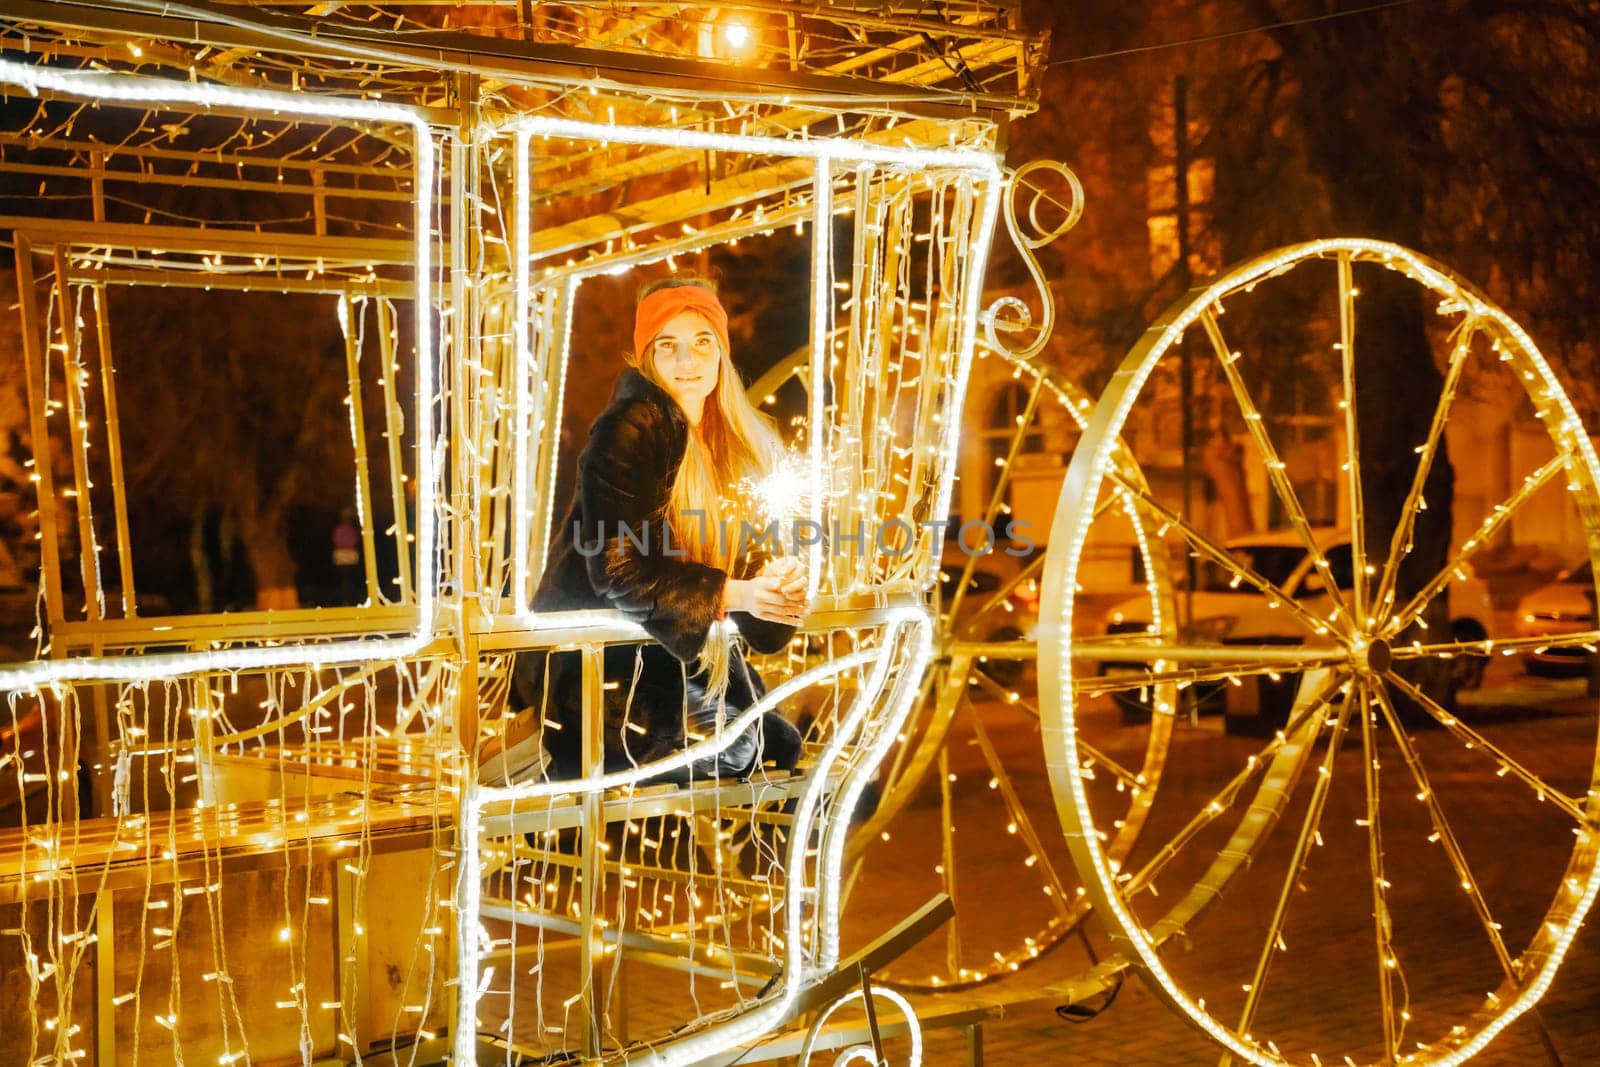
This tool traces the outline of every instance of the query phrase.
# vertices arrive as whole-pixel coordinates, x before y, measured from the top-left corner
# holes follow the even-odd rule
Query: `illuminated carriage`
[[[30,979],[0,1010],[26,1020],[21,1056],[204,1049],[222,1062],[557,1055],[693,1062],[755,1056],[746,1046],[800,1023],[764,1055],[799,1054],[861,1034],[819,1015],[948,915],[936,904],[855,957],[839,944],[842,899],[925,780],[948,792],[950,739],[966,720],[1050,908],[1036,933],[985,945],[980,967],[951,952],[939,985],[971,985],[1039,957],[1098,906],[1120,952],[1054,991],[1087,1000],[1135,968],[1235,1055],[1263,1062],[1323,1062],[1252,1023],[1288,905],[1279,904],[1243,998],[1184,973],[1166,953],[1261,851],[1315,761],[1289,883],[1305,868],[1338,747],[1317,737],[1372,736],[1398,713],[1379,699],[1393,660],[1499,652],[1551,640],[1399,643],[1397,635],[1457,569],[1453,561],[1396,613],[1393,576],[1348,604],[1325,556],[1310,552],[1330,603],[1306,608],[1235,557],[1139,462],[1137,423],[1188,330],[1208,344],[1252,444],[1258,477],[1307,526],[1220,314],[1247,318],[1253,294],[1329,262],[1337,351],[1353,351],[1357,274],[1388,268],[1438,294],[1452,397],[1471,359],[1512,371],[1548,453],[1462,550],[1464,559],[1561,474],[1585,536],[1594,530],[1595,457],[1554,379],[1517,327],[1438,268],[1389,246],[1335,242],[1266,258],[1195,294],[1149,332],[1098,408],[1053,372],[1006,348],[1017,306],[981,310],[985,258],[1008,188],[997,161],[999,124],[1029,106],[1039,52],[1006,5],[971,3],[935,22],[858,8],[707,4],[687,19],[612,5],[485,5],[473,17],[338,6],[301,22],[272,9],[200,9],[162,16],[46,4],[7,17],[5,166],[47,194],[5,222],[16,244],[34,441],[66,438],[70,461],[38,468],[46,652],[3,675],[18,743],[9,761],[26,818],[5,860],[15,966]],[[540,616],[529,609],[571,455],[569,397],[616,362],[579,344],[629,271],[744,243],[805,264],[789,282],[807,295],[799,354],[757,353],[752,393],[783,413],[811,488],[787,518],[889,540],[859,553],[824,537],[803,547],[819,605],[792,649],[766,665],[776,704],[808,710],[808,757],[795,777],[651,786],[658,766],[600,775],[597,730],[586,736],[587,779],[479,785],[472,754],[505,709],[507,658],[514,650],[576,648],[585,657],[588,707],[599,707],[603,648],[642,636],[611,616]],[[351,438],[345,483],[362,538],[364,603],[189,614],[140,603],[141,502],[129,488],[137,416],[174,418],[216,399],[204,369],[141,384],[141,359],[171,376],[174,364],[115,343],[124,317],[260,301],[270,316],[332,316],[343,343],[302,366],[309,383],[331,359],[344,389],[330,403]],[[1020,583],[1042,584],[1041,628],[1032,639],[974,634],[958,603],[925,608],[938,574],[968,375],[981,347],[1027,397],[982,515],[997,520],[1013,460],[1040,420],[1078,442],[1049,544],[977,608],[991,615]],[[1508,983],[1415,1062],[1458,1062],[1538,998],[1594,895],[1593,787],[1542,770],[1442,710],[1450,728],[1577,826],[1577,846],[1542,918],[1510,948],[1487,908],[1479,909]],[[1147,827],[1185,692],[1291,673],[1302,678],[1292,716],[1181,829]],[[1319,639],[1294,648],[1200,639],[1166,549],[1194,551]],[[1033,707],[1077,878],[986,731]],[[1085,560],[1134,551],[1145,574],[1143,630],[1108,636],[1081,606]],[[1437,807],[1424,804],[1432,836],[1475,902],[1470,865]],[[1394,1058],[1406,1020],[1381,969],[1382,1060]],[[1106,729],[1106,697],[1140,698],[1145,721]],[[880,772],[885,795],[854,834],[847,815]],[[1373,830],[1372,910],[1385,916],[1382,849]],[[960,851],[947,832],[939,872],[954,891]],[[1419,450],[1427,457],[1446,441],[1448,399]],[[1402,762],[1427,799],[1426,759],[1410,749]],[[1350,631],[1329,610],[1379,619]],[[1376,766],[1365,823],[1379,825]],[[229,362],[238,390],[262,384]],[[1427,464],[1407,500],[1420,508]]]
[[[48,8],[11,20],[4,64],[14,176],[31,187],[13,219],[35,442],[64,432],[72,465],[38,470],[45,621],[42,655],[6,675],[14,722],[43,732],[13,753],[23,825],[8,844],[16,964],[30,979],[6,1004],[8,1056],[216,1055],[222,1062],[475,1056],[476,1047],[695,1063],[816,1014],[944,912],[935,906],[890,942],[840,962],[837,874],[852,807],[907,713],[930,652],[928,521],[945,511],[962,388],[977,334],[984,258],[1004,187],[995,152],[998,118],[1026,102],[1037,45],[988,4],[945,26],[856,14],[705,10],[699,26],[575,7],[423,14],[376,33],[353,8],[313,24],[266,11],[210,12],[203,21]],[[768,665],[771,707],[804,702],[813,720],[800,772],[651,786],[664,764],[601,775],[598,727],[584,736],[585,779],[478,784],[476,749],[501,724],[513,651],[575,648],[585,658],[586,704],[598,713],[604,648],[644,636],[613,614],[531,611],[577,417],[562,418],[620,368],[612,352],[573,344],[573,324],[605,313],[619,273],[744,242],[806,264],[789,278],[806,358],[792,387],[772,386],[809,489],[784,530],[872,529],[888,551],[825,552],[820,536],[801,545],[817,607],[796,648]],[[257,582],[256,610],[209,611],[142,597],[159,526],[148,507],[228,509],[240,531],[270,518],[283,478],[259,478],[255,450],[312,452],[331,426],[344,440],[336,499],[353,509],[362,562],[357,605]],[[203,445],[171,461],[190,477],[156,490],[138,471],[162,445],[151,430],[204,433],[237,472],[198,498]],[[32,199],[34,174],[76,206],[59,213]],[[196,552],[217,555],[215,517],[201,518]],[[806,1044],[835,1045],[852,1031],[836,1026]],[[301,324],[336,326],[331,346]],[[738,723],[695,751],[727,745]]]

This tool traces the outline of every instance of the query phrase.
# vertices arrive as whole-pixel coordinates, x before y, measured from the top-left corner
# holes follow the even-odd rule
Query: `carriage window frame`
[[[529,205],[536,142],[552,138],[643,147],[673,147],[759,156],[776,162],[808,160],[814,165],[809,187],[811,240],[810,345],[813,354],[826,342],[834,316],[832,260],[835,178],[865,164],[960,171],[991,187],[984,195],[984,248],[992,235],[1005,181],[996,155],[975,148],[924,148],[884,145],[858,139],[767,137],[529,116],[506,123],[500,131],[514,137],[514,289],[513,344],[516,366],[511,592],[516,624],[532,630],[570,626],[573,613],[538,613],[532,607],[536,584],[548,561],[555,507],[553,478],[539,491],[547,466],[553,470],[560,439],[562,399],[571,350],[572,307],[579,287],[588,278],[622,271],[732,240],[739,234],[723,233],[690,247],[653,245],[573,266],[546,269],[537,284],[532,277],[534,229]],[[550,365],[536,366],[532,350],[532,312],[536,295],[557,288],[558,337],[547,347]],[[813,432],[806,434],[806,472],[810,484],[808,520],[822,523],[826,435]],[[969,374],[976,344],[982,286],[973,286],[962,314],[960,373]],[[811,359],[807,425],[818,428],[827,422],[825,361]],[[533,391],[538,382],[554,386],[553,415],[536,428]],[[821,543],[808,546],[809,596],[816,596],[821,575]],[[947,510],[955,468],[947,456],[940,487],[940,510]],[[959,427],[949,419],[940,447],[948,452],[955,447]],[[615,624],[617,612],[601,610],[588,613],[596,623]],[[774,221],[751,221],[750,233],[772,228]]]
[[[368,133],[375,124],[410,134],[413,183],[410,246],[404,265],[411,267],[413,380],[411,476],[416,484],[414,560],[410,597],[401,604],[341,609],[358,614],[350,624],[331,623],[327,608],[283,610],[259,609],[202,616],[166,615],[58,624],[68,648],[51,647],[58,658],[0,666],[0,687],[35,686],[61,680],[137,680],[193,672],[364,660],[409,655],[430,641],[439,578],[433,517],[437,509],[434,452],[435,362],[433,332],[437,327],[432,239],[437,148],[429,120],[422,109],[382,101],[329,98],[269,89],[225,87],[138,75],[103,76],[0,62],[0,83],[109,107],[193,109],[198,113],[234,113],[326,124],[332,128]],[[53,225],[33,219],[18,220],[15,234],[49,234]],[[198,243],[227,244],[228,232],[197,229],[191,234]],[[323,241],[337,249],[339,238],[282,233],[285,242]],[[116,241],[75,238],[80,244],[100,248],[118,245]]]
[[[231,642],[403,631],[416,626],[417,567],[403,561],[396,600],[356,605],[311,605],[295,608],[254,608],[196,613],[148,612],[104,618],[51,618],[50,641],[70,651],[89,648],[132,649],[216,640]],[[328,260],[351,251],[351,239],[233,236],[180,232],[168,227],[138,226],[148,239],[135,244],[130,234],[90,237],[81,221],[16,227],[12,232],[19,252],[17,265],[24,309],[34,306],[42,280],[32,260],[54,257],[84,265],[65,279],[53,277],[48,283],[56,299],[66,301],[83,288],[160,288],[172,284],[166,269],[156,264],[108,269],[93,264],[117,253],[184,253],[249,258],[276,244],[301,246],[304,250],[285,257],[297,269],[316,258],[318,247]],[[277,277],[248,275],[204,280],[197,274],[191,288],[241,293],[273,292],[344,301],[377,298],[414,305],[415,294],[404,281],[297,281],[288,287]],[[39,564],[40,585],[58,613],[67,567],[59,548],[74,535],[54,513],[55,552],[47,552]],[[48,370],[50,340],[37,310],[28,318],[24,350],[30,380]],[[400,451],[401,466],[380,489],[381,495],[401,501],[416,460],[414,443],[410,452]],[[118,543],[123,540],[128,491],[114,482],[101,500],[110,500]],[[128,372],[124,361],[108,379],[109,358],[98,337],[91,349],[108,381]],[[141,555],[141,542],[128,540],[128,560],[116,551],[125,580]],[[35,479],[42,514],[44,490],[76,487],[53,485],[54,473],[44,466]],[[109,410],[100,410],[84,427],[110,438]],[[383,250],[376,241],[360,247],[375,254],[366,257],[373,267],[402,265],[376,254]],[[371,479],[356,486],[358,500],[374,487]],[[125,444],[119,427],[112,453],[119,456]],[[97,555],[115,548],[97,536]],[[403,555],[409,551],[396,534],[395,550]],[[371,500],[365,500],[367,524],[372,524]],[[114,339],[117,324],[112,319],[105,328]],[[79,446],[75,441],[67,446],[75,457]],[[348,472],[359,480],[359,463]],[[29,417],[36,435],[39,424]],[[78,542],[80,555],[89,548]]]

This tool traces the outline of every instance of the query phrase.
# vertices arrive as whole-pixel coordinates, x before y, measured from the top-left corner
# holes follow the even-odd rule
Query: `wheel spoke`
[[[1147,784],[1141,775],[1127,768],[1087,741],[1080,732],[1077,738],[1078,747],[1126,785],[1137,791],[1143,789]],[[1010,706],[1018,707],[1038,721],[1042,718],[1041,711],[1035,704],[1001,687],[991,679],[979,674],[979,686]]]
[[[1042,867],[1047,889],[1058,914],[1063,918],[1070,917],[1069,905],[1076,897],[1069,897],[1056,870],[1050,861],[1042,840],[1038,835],[1007,774],[977,712],[973,709],[971,716],[974,734],[1015,826],[1024,843]]]
[[[1090,654],[1092,649],[1097,653],[1106,649],[1127,647],[1130,643],[1145,642],[1153,643],[1165,640],[1159,633],[1130,632],[1099,634],[1080,637],[1076,635],[1072,636],[1069,654],[1075,660],[1095,660],[1098,654]]]
[[[1003,500],[1011,472],[1038,406],[1044,383],[1043,376],[1035,376],[1024,410],[1017,417],[1010,440],[1007,453],[1003,463],[998,465],[999,473],[984,514],[985,524],[991,526]],[[1021,376],[1014,373],[1014,380]]]
[[[1273,645],[1162,645],[1101,646],[1092,656],[1074,657],[1104,662],[1127,663],[1165,662],[1211,664],[1223,670],[1231,666],[1245,667],[1274,665],[1279,669],[1346,661],[1350,657],[1344,650],[1333,646]]]
[[[1581,825],[1589,825],[1588,816],[1579,802],[1547,782],[1446,710],[1419,688],[1390,670],[1383,675],[1387,681],[1416,702],[1450,732],[1469,746],[1481,749],[1501,765],[1500,775],[1512,774],[1532,788],[1540,801],[1549,801],[1570,815]]]
[[[1269,481],[1283,506],[1290,523],[1300,537],[1333,604],[1333,615],[1351,619],[1351,611],[1334,579],[1325,554],[1312,535],[1309,519],[1286,473],[1286,468],[1267,434],[1264,417],[1256,406],[1236,366],[1239,356],[1227,343],[1213,310],[1209,308],[1201,313],[1200,320],[1237,402],[1247,428],[1265,465]]]
[[[1313,699],[1293,715],[1289,723],[1258,752],[1251,754],[1236,775],[1210,798],[1192,818],[1175,834],[1137,871],[1131,874],[1122,890],[1124,897],[1129,897],[1150,885],[1159,874],[1194,838],[1232,806],[1239,793],[1257,774],[1262,773],[1288,744],[1312,725],[1313,720],[1321,717],[1329,701],[1345,681],[1337,676],[1329,679]]]
[[[1411,644],[1393,646],[1394,659],[1445,658],[1456,655],[1504,655],[1520,650],[1544,651],[1550,649],[1567,649],[1582,648],[1588,651],[1600,650],[1600,630],[1588,630],[1568,633],[1510,638],[1491,638],[1478,641],[1424,644],[1419,641]]]
[[[1119,506],[1127,508],[1130,512],[1130,520],[1134,521],[1136,517],[1135,512],[1136,506],[1135,502],[1127,498],[1120,492],[1105,493],[1097,502],[1091,516],[1091,520],[1097,520],[1101,518],[1111,509]],[[1119,459],[1125,459],[1121,448],[1117,448],[1116,454]],[[1118,463],[1118,471],[1122,472],[1122,465]],[[1125,460],[1130,466],[1132,460]]]
[[[954,821],[952,810],[952,794],[949,769],[948,746],[940,745],[938,763],[941,803],[941,850],[942,860],[940,873],[945,893],[949,896],[953,905],[959,905],[958,889],[955,873]],[[962,975],[960,923],[952,921],[946,923],[946,961],[948,973],[958,976]]]
[[[957,704],[965,698],[965,680],[970,669],[969,660],[956,655],[943,670],[932,670],[925,674],[919,707],[928,707],[928,692],[932,690],[935,702],[926,715],[926,725],[919,736],[914,735],[915,723],[906,723],[906,740],[899,744],[894,761],[885,779],[886,787],[873,814],[850,835],[848,848],[852,854],[863,852],[901,812],[934,761],[935,753],[943,751]]]
[[[1416,748],[1400,723],[1398,715],[1385,689],[1379,685],[1374,691],[1390,733],[1395,739],[1418,791],[1418,796],[1426,806],[1434,833],[1442,846],[1461,887],[1474,909],[1507,978],[1518,984],[1511,956],[1504,943],[1499,924],[1495,922],[1456,836],[1442,809]]]
[[[1037,408],[1043,383],[1042,377],[1036,377],[1029,393],[1028,401],[1011,438],[1007,453],[984,513],[985,527],[992,529],[993,520],[1003,498],[1014,462],[1026,432],[1026,427]],[[968,553],[955,592],[951,598],[945,613],[947,618],[957,618],[965,598],[967,588],[976,566],[978,555]]]
[[[1253,1023],[1267,972],[1275,953],[1285,948],[1282,938],[1283,927],[1296,886],[1308,863],[1311,846],[1320,842],[1320,826],[1332,780],[1335,760],[1342,744],[1348,717],[1348,707],[1343,707],[1336,715],[1332,732],[1307,809],[1280,891],[1261,951],[1258,958],[1236,1031],[1242,1037],[1248,1034]]]
[[[953,668],[953,663],[941,669],[937,666],[927,672],[921,682],[914,708],[929,708],[929,713],[925,732],[936,728],[941,717],[947,721],[949,717],[948,710],[936,705],[930,708],[928,704],[929,695],[937,688],[940,696],[935,699],[942,699],[949,683],[941,681],[942,677]],[[913,743],[923,718],[915,714],[907,718],[901,735],[905,738],[897,744],[894,758],[884,777],[884,782],[892,784],[899,781],[908,757],[920,746]]]
[[[1378,588],[1372,599],[1374,614],[1388,610],[1394,596],[1400,565],[1411,550],[1415,518],[1423,500],[1423,492],[1440,444],[1444,439],[1446,421],[1466,362],[1466,356],[1477,331],[1476,318],[1465,321],[1459,326],[1446,374],[1427,437],[1418,450],[1418,461],[1411,485],[1399,511],[1399,519],[1392,535],[1388,556],[1383,566]]]
[[[1464,574],[1463,569],[1473,556],[1488,543],[1516,512],[1559,472],[1565,469],[1573,453],[1563,450],[1523,480],[1523,484],[1501,504],[1495,506],[1474,534],[1465,541],[1453,559],[1398,612],[1389,621],[1385,634],[1391,636],[1399,633],[1419,618],[1428,605],[1445,587],[1451,579]]]
[[[1120,441],[1113,453],[1113,463],[1106,476],[1114,488],[1099,493],[1089,520],[1091,526],[1113,509],[1123,509],[1130,524],[1140,531],[1139,541],[1147,568],[1153,568],[1147,552],[1149,539],[1145,527],[1152,517],[1159,519],[1163,534],[1168,526],[1184,524],[1182,516],[1156,503],[1139,469]]]
[[[1124,672],[1073,679],[1074,696],[1090,696],[1123,693],[1169,684],[1181,686],[1203,682],[1222,682],[1251,677],[1268,676],[1275,680],[1291,666],[1280,659],[1245,667],[1235,664],[1177,670]],[[1293,668],[1312,668],[1330,666],[1348,658],[1341,654],[1330,653],[1323,656],[1306,655],[1293,662]]]
[[[1366,684],[1361,681],[1356,688],[1357,712],[1361,718],[1366,795],[1366,824],[1369,847],[1369,864],[1373,887],[1374,923],[1381,1008],[1386,1063],[1397,1063],[1397,1050],[1403,1031],[1403,1021],[1396,1017],[1393,987],[1397,981],[1403,986],[1404,980],[1393,946],[1392,920],[1387,905],[1387,891],[1382,844],[1380,802],[1380,763],[1376,746],[1377,742]]]
[[[1301,684],[1301,695],[1320,690],[1324,694],[1316,703],[1320,709],[1312,718],[1298,717],[1299,725],[1293,732],[1284,733],[1284,743],[1274,755],[1256,792],[1225,844],[1221,845],[1211,863],[1178,903],[1152,927],[1151,936],[1158,945],[1183,932],[1222,897],[1240,870],[1251,862],[1260,845],[1280,819],[1310,757],[1314,745],[1323,728],[1332,724],[1327,708],[1331,672],[1321,671],[1307,675]],[[1348,681],[1336,686],[1348,697]]]
[[[975,669],[970,676],[969,686],[974,684],[1005,705],[1019,708],[1036,721],[1041,717],[1040,709],[1033,703],[1022,697],[1019,692],[1007,689],[982,670]]]
[[[1364,629],[1370,626],[1367,602],[1367,555],[1363,517],[1365,512],[1360,466],[1359,432],[1356,404],[1355,362],[1356,290],[1353,284],[1351,256],[1344,251],[1337,259],[1341,331],[1340,357],[1345,431],[1345,465],[1351,516],[1351,564],[1352,628]],[[1337,589],[1325,573],[1323,579],[1327,588]],[[1319,554],[1313,546],[1314,558]]]
[[[1046,553],[1034,553],[1034,558],[1016,574],[1007,580],[978,608],[966,617],[960,620],[960,628],[952,631],[958,634],[965,634],[971,632],[975,625],[1009,600],[1010,594],[1023,582],[1037,577],[1042,571]]]
[[[1118,471],[1107,471],[1107,476],[1164,524],[1157,534],[1162,535],[1174,528],[1197,552],[1233,573],[1237,583],[1247,584],[1269,598],[1271,607],[1284,606],[1313,633],[1320,636],[1329,634],[1332,628],[1330,621],[1309,612],[1279,587],[1262,576],[1253,569],[1242,564],[1224,548],[1186,522],[1183,517],[1153,498],[1148,491],[1128,480]],[[1326,569],[1326,561],[1318,550],[1312,555],[1320,561],[1322,569]],[[1331,589],[1332,580],[1325,580]]]
[[[1108,755],[1101,749],[1080,736],[1076,744],[1081,752],[1089,758],[1084,764],[1080,764],[1080,773],[1088,768],[1089,763],[1097,764],[1108,771],[1136,796],[1148,786],[1144,775],[1133,772]]]

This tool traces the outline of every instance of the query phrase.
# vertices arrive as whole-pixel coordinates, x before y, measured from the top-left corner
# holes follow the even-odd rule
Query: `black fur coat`
[[[536,611],[612,608],[641,625],[656,643],[608,647],[605,654],[605,762],[608,771],[657,760],[684,746],[685,709],[704,700],[703,677],[696,674],[696,660],[721,609],[727,572],[686,558],[671,543],[665,523],[669,491],[684,456],[689,426],[681,409],[665,391],[629,367],[619,378],[609,405],[594,424],[579,460],[577,489],[570,510],[554,534],[552,552],[533,605]],[[571,777],[579,772],[581,745],[581,661],[577,652],[521,653],[513,664],[512,707],[544,709],[544,745],[553,758],[556,776]],[[758,674],[746,664],[736,644],[725,702],[730,717],[754,703],[766,691]],[[729,616],[751,648],[775,653],[788,642],[795,628],[736,612]],[[749,577],[759,564],[747,558],[738,577]]]

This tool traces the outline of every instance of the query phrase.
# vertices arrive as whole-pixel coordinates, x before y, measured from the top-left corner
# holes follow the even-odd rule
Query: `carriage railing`
[[[455,813],[448,785],[460,767],[452,739],[456,670],[442,657],[184,675],[155,655],[124,658],[152,670],[147,680],[24,684],[9,676],[5,724],[19,740],[17,778],[29,787],[0,837],[0,898],[13,921],[5,949],[8,969],[26,979],[5,1004],[4,1054],[22,1061],[91,1051],[105,1061],[134,1049],[146,1059],[205,1051],[226,1058],[348,1055],[446,1023],[450,844]],[[116,740],[100,753],[81,742],[81,730],[98,719],[112,723]],[[104,784],[99,816],[79,796],[89,780]]]
[[[460,829],[458,1055],[473,1034],[505,1027],[505,1041],[520,1050],[574,1048],[596,1057],[626,1041],[616,977],[624,956],[697,973],[710,987],[669,1016],[684,1032],[656,1032],[649,1040],[688,1050],[738,1044],[786,1020],[799,989],[826,973],[838,959],[837,870],[849,811],[908,709],[927,650],[927,619],[918,599],[909,596],[814,613],[795,645],[840,644],[838,655],[812,655],[753,708],[735,713],[721,732],[663,760],[604,775],[601,765],[601,658],[607,644],[638,642],[643,633],[610,613],[555,613],[541,617],[539,630],[515,637],[518,647],[576,648],[585,659],[584,777],[573,781],[536,781],[494,788],[465,781]],[[652,777],[724,748],[761,713],[800,702],[816,712],[797,773],[754,774],[748,782],[702,780],[686,787],[650,785]],[[517,988],[518,960],[544,959],[576,945],[577,961],[566,971],[547,964],[537,988]],[[690,1051],[671,1053],[673,1062],[694,1062]]]

